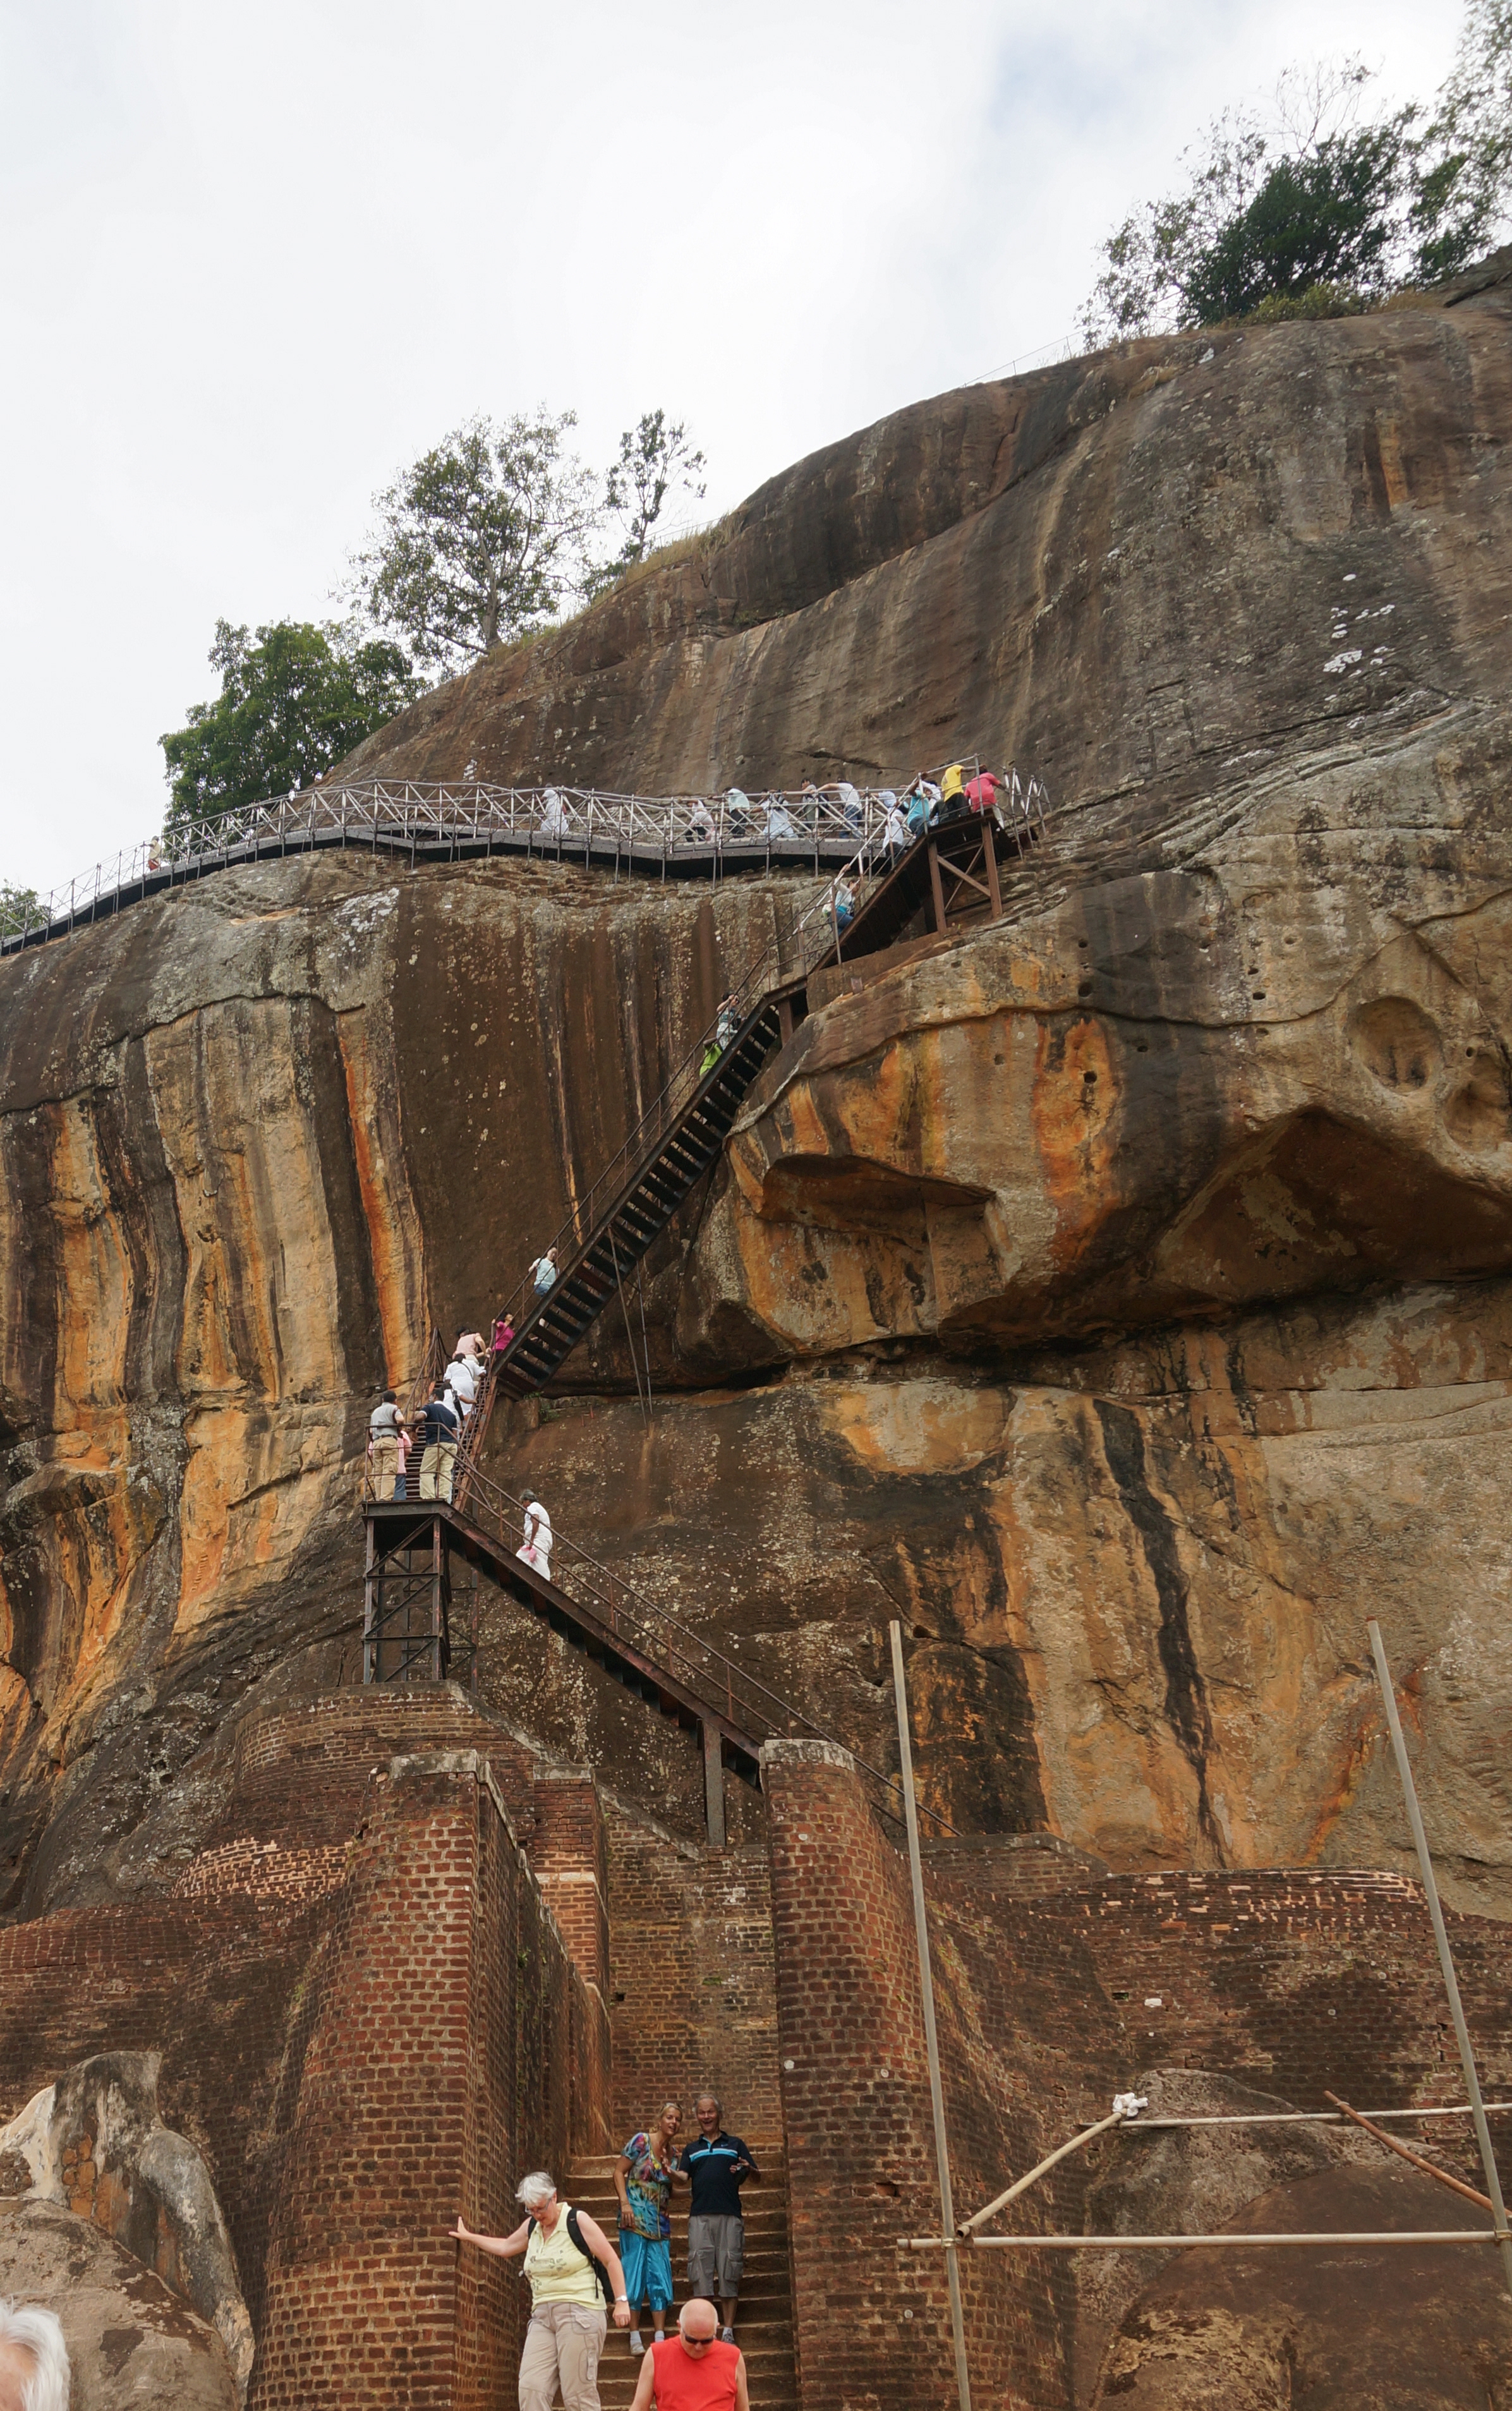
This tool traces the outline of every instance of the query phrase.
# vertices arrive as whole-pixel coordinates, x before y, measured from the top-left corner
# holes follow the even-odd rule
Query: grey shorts
[[[690,2293],[704,2299],[733,2299],[738,2293],[743,2264],[743,2220],[740,2215],[690,2216],[688,2223],[687,2271]]]

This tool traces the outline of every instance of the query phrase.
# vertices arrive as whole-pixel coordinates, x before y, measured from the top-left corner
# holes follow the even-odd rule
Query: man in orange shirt
[[[644,2356],[631,2411],[750,2411],[744,2356],[737,2346],[719,2341],[717,2315],[712,2301],[696,2299],[683,2305],[676,2336],[654,2342]]]

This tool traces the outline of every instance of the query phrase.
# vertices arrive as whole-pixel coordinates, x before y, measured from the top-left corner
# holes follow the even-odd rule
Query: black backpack
[[[567,2233],[574,2245],[595,2272],[608,2306],[612,2311],[614,2298],[611,2281],[605,2266],[589,2249],[580,2228],[578,2209],[568,2206],[565,2216]],[[527,2218],[527,2231],[532,2234],[539,2223],[533,2214]]]

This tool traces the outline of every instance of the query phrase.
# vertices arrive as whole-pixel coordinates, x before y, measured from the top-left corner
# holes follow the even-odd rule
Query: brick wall
[[[238,1785],[210,1850],[185,1869],[177,1900],[65,1914],[0,1930],[0,2118],[74,2060],[105,2048],[160,2050],[163,2116],[201,2148],[226,2211],[258,2343],[251,2411],[289,2404],[483,2406],[512,2383],[525,2298],[518,2277],[446,2237],[459,2207],[472,2225],[513,2226],[518,2176],[605,2145],[609,2017],[600,1991],[583,1979],[504,1812],[506,1782],[530,1830],[537,1764],[455,1696],[438,1692],[346,1695],[249,1731],[240,1742]],[[602,1900],[604,1855],[580,1777],[550,1790],[548,1855],[562,1895]],[[587,1884],[570,1885],[574,1840],[592,1850]]]
[[[580,1975],[603,2003],[609,1990],[609,1870],[603,1814],[593,1777],[586,1769],[538,1768],[531,1793],[534,1820],[529,1848],[532,1868],[543,1896],[554,1915]]]
[[[689,2133],[696,2093],[708,2089],[719,2096],[733,2132],[775,2137],[780,2129],[771,1879],[764,1844],[737,1845],[717,1852],[682,1841],[615,1802],[609,1803],[606,1819],[609,1863],[613,2128],[620,2144],[670,2097],[680,2100]]]
[[[1211,2068],[1312,2108],[1327,2085],[1365,2106],[1462,2097],[1428,1918],[1417,1888],[1401,1878],[1288,1872],[1108,1878],[1068,1862],[1064,1891],[1044,1887],[1045,1855],[1027,1894],[1012,1851],[933,1849],[927,1882],[956,2207],[962,2215],[1106,2110],[1140,2069],[1158,2065]],[[806,2411],[840,2403],[872,2411],[955,2402],[941,2255],[900,2253],[900,2235],[938,2233],[939,2215],[906,1863],[873,1820],[844,1754],[817,1745],[777,1745],[768,1754],[779,2042],[787,2136],[800,2380]],[[978,2400],[1066,2411],[1077,2313],[1070,2258],[991,2254],[962,2260],[973,2383]],[[1512,2082],[1512,1935],[1490,1921],[1456,1917],[1450,1930],[1485,2079]],[[1057,2170],[1015,2212],[1029,2228],[1079,2230],[1090,2184],[1129,2142],[1111,2138]]]

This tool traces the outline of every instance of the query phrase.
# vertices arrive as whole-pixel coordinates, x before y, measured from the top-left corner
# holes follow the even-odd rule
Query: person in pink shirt
[[[991,770],[985,769],[965,784],[963,792],[972,811],[982,815],[995,811],[998,780]]]

